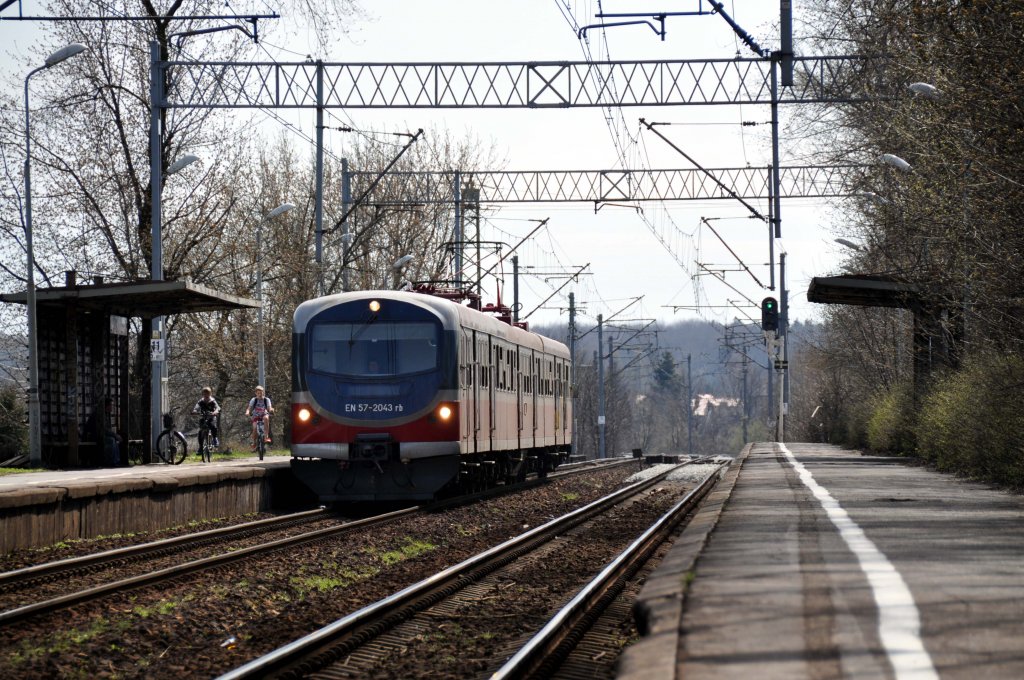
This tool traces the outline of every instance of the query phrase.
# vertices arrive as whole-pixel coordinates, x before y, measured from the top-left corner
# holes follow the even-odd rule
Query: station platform
[[[270,509],[273,498],[273,482],[276,474],[289,471],[290,457],[270,457],[262,461],[254,456],[240,459],[177,465],[156,464],[125,467],[16,473],[0,477],[0,551],[49,545],[65,540],[82,539],[113,534],[157,530],[198,520],[243,515]]]
[[[916,466],[906,459],[869,456],[827,445],[765,443],[746,446],[644,587],[635,609],[643,635],[621,658],[618,679],[684,678],[688,680],[756,678],[1022,678],[1024,670],[1024,497]]]

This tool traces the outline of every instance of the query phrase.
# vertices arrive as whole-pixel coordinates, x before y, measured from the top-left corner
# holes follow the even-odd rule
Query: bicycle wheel
[[[261,421],[257,427],[257,449],[259,457],[259,460],[263,460],[266,448],[264,425]]]
[[[211,462],[211,438],[209,430],[205,427],[200,427],[198,434],[198,445],[200,458],[204,462]]]
[[[158,438],[157,443],[157,455],[167,463],[177,465],[183,462],[187,455],[187,443],[183,435],[177,431],[163,431]]]

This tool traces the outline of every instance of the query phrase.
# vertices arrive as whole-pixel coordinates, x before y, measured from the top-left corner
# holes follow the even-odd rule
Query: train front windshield
[[[360,323],[318,323],[313,326],[310,341],[310,371],[359,378],[380,378],[420,373],[437,369],[439,365],[438,339],[439,327],[434,323],[412,322],[392,322],[373,320]]]

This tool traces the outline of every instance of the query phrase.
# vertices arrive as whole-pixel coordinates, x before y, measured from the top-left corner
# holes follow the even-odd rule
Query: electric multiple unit
[[[447,299],[414,292],[366,291],[340,294],[307,301],[296,309],[293,328],[292,465],[295,475],[325,502],[356,500],[423,500],[471,491],[524,477],[529,470],[544,474],[568,458],[571,434],[570,358],[566,346]]]

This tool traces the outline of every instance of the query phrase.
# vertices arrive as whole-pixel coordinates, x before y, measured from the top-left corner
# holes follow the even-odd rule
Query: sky
[[[757,284],[768,284],[768,231],[738,203],[728,201],[641,203],[644,220],[633,207],[605,206],[595,213],[593,204],[508,204],[486,211],[483,239],[515,243],[542,219],[549,218],[548,227],[518,251],[523,271],[548,272],[548,276],[524,275],[519,282],[523,314],[531,312],[566,279],[549,275],[589,264],[588,273],[529,317],[535,323],[565,322],[565,294],[574,290],[585,323],[600,313],[607,317],[641,295],[643,299],[617,318],[655,318],[665,321],[700,318],[722,322],[760,316],[742,297],[756,301],[780,294]],[[771,115],[767,106],[682,106],[649,108],[598,109],[522,110],[354,110],[334,113],[335,119],[366,130],[447,128],[454,136],[473,136],[497,147],[508,170],[620,169],[614,136],[626,150],[631,167],[690,168],[690,163],[653,134],[640,130],[639,118],[673,124],[658,129],[704,167],[768,166],[771,160],[768,125],[741,127],[740,122],[765,123]],[[339,62],[475,62],[583,60],[583,45],[566,16],[583,25],[597,23],[598,2],[566,0],[520,0],[504,3],[457,0],[374,0],[363,3],[368,17],[331,45],[329,54],[318,54],[310,31],[295,27],[264,38],[262,60],[302,61],[306,55]],[[753,56],[720,16],[668,17],[664,42],[647,26],[626,26],[589,31],[592,57],[625,60],[722,59]],[[844,255],[832,227],[843,207],[821,199],[787,199],[782,204],[783,239],[775,247],[786,252],[791,321],[815,319],[821,309],[805,300],[810,277],[836,273]],[[778,3],[764,0],[726,0],[726,10],[763,47],[777,47]],[[23,67],[14,60],[32,47],[44,25],[24,22],[0,22],[0,64],[6,72]],[[286,13],[290,3],[252,0],[228,2],[229,10]],[[309,111],[287,116],[297,140],[314,136],[314,113]],[[691,11],[709,3],[698,0],[663,0],[644,4],[654,11]],[[344,157],[349,136],[328,132],[326,142],[331,153]],[[604,0],[604,12],[637,11],[637,2]],[[693,276],[701,270],[696,261],[713,270],[725,270],[725,285],[708,275]],[[781,138],[783,165],[794,163],[795,145]],[[45,14],[41,2],[23,0],[24,15]],[[261,127],[270,137],[279,134],[280,124],[269,119]],[[682,264],[658,241],[648,224],[654,224]],[[755,276],[740,271],[730,248],[748,265]],[[707,217],[729,249],[700,222]],[[504,302],[511,302],[511,276],[505,282]],[[705,307],[694,311],[698,289]],[[2,15],[15,16],[17,3]],[[767,214],[765,200],[754,205]],[[609,131],[608,116],[618,123]],[[800,53],[798,18],[796,51]]]

